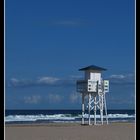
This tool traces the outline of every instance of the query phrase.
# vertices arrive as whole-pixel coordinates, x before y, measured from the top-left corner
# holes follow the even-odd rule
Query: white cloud
[[[81,76],[73,75],[71,76],[67,77],[69,78],[62,79],[55,77],[46,76],[34,79],[19,79],[15,78],[9,79],[11,80],[7,82],[8,87],[22,87],[39,86],[60,86],[64,87],[69,86],[76,86],[76,80],[80,79],[83,77]],[[110,83],[117,84],[134,84],[135,80],[134,79],[134,74],[114,74],[108,77],[108,78],[110,81]]]
[[[24,102],[28,104],[36,104],[40,103],[41,99],[41,96],[37,95],[34,95],[30,96],[25,96],[24,98]]]
[[[111,83],[118,84],[134,84],[135,80],[134,81],[134,77],[135,79],[134,74],[114,74],[110,76],[109,79]]]
[[[47,95],[48,99],[47,97],[48,101],[51,103],[58,103],[62,101],[63,97],[64,96],[60,96],[59,94],[48,94],[48,97]]]
[[[38,79],[37,82],[37,83],[41,83],[44,84],[42,83],[47,84],[53,84],[59,80],[60,80],[60,79],[53,77],[42,77]]]
[[[8,86],[11,87],[11,86],[16,87],[20,87],[23,86],[21,87],[32,85],[33,83],[33,81],[28,79],[23,79],[11,78],[9,82],[8,81]]]
[[[18,80],[15,78],[11,78],[11,81],[16,83],[20,80]]]
[[[69,99],[71,103],[74,103],[79,102],[80,98],[80,94],[76,92],[71,94],[70,93]]]
[[[111,75],[110,78],[123,79],[126,77],[123,75]]]
[[[133,104],[134,102],[133,98],[129,99],[117,98],[113,98],[113,97],[109,99],[108,100],[109,103],[118,105],[119,104]]]
[[[74,80],[77,80],[83,78],[83,76],[79,75],[71,75],[70,78]]]
[[[114,74],[110,76],[110,78],[119,79],[134,78],[134,74],[130,74],[132,73],[128,74]]]
[[[11,82],[13,86],[17,86],[19,82],[19,80],[15,78],[11,78]],[[9,83],[9,85],[10,85],[10,84]]]
[[[8,87],[23,87],[32,86],[47,85],[52,85],[57,83],[60,79],[55,77],[40,77],[42,78],[34,79],[20,79],[14,78],[10,79],[10,81],[8,83]]]
[[[65,26],[70,27],[76,27],[76,26],[80,27],[82,26],[80,25],[85,26],[89,25],[87,26],[92,25],[93,27],[94,22],[90,20],[89,22],[89,20],[81,19],[77,18],[79,19],[65,19],[55,20],[48,22],[50,26],[51,25]]]

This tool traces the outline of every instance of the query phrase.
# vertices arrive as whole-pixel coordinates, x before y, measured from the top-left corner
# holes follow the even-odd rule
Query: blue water
[[[41,123],[47,122],[46,123],[52,122],[50,123],[55,122],[53,123],[61,122],[65,123],[66,122],[80,122],[81,120],[81,110],[6,110],[5,113],[5,123]],[[108,120],[111,122],[134,122],[135,120],[135,111],[133,110],[108,110]],[[88,112],[86,109],[85,114],[85,120],[88,120]],[[100,121],[99,111],[97,111],[97,121]],[[95,113],[91,112],[91,119],[94,120],[94,114]],[[104,119],[105,121],[105,118]]]

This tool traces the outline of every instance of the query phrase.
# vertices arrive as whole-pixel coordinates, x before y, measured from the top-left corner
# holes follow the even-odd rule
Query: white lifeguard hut
[[[107,80],[103,80],[101,76],[101,72],[106,70],[107,69],[103,68],[93,65],[91,65],[89,66],[84,68],[78,69],[81,71],[85,71],[85,79],[83,80],[78,80],[76,84],[77,84],[77,92],[80,92],[82,96],[82,124],[85,124],[85,109],[87,106],[88,110],[88,124],[91,125],[91,111],[94,110],[94,125],[96,125],[96,112],[98,108],[100,112],[101,124],[103,124],[104,118],[103,114],[105,110],[105,114],[106,122],[108,125],[108,121],[107,110],[105,94],[108,92],[109,92],[109,81]],[[88,96],[88,102],[86,106],[85,104],[85,97]]]

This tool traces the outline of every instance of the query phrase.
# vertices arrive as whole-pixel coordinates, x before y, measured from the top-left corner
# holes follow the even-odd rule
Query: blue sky
[[[5,0],[5,7],[5,68],[6,75],[5,80],[5,105],[6,109],[81,109],[81,98],[79,93],[76,93],[76,80],[83,77],[85,73],[78,71],[78,69],[89,65],[95,65],[107,68],[108,70],[102,73],[104,79],[110,79],[110,91],[107,95],[107,106],[111,109],[133,109],[135,102],[135,83],[134,79],[135,71],[135,0],[54,0],[13,0],[12,2],[9,0]]]

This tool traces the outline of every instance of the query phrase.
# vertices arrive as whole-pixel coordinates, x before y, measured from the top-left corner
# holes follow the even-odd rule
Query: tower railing
[[[90,93],[88,92],[93,93],[97,93],[98,91],[98,84],[99,86],[98,81],[92,80],[88,79],[90,80],[77,80],[76,85],[77,92],[86,93]]]
[[[82,92],[80,93],[84,92],[87,92],[87,88],[88,82],[87,80],[79,80],[76,82],[76,86],[77,92]]]

